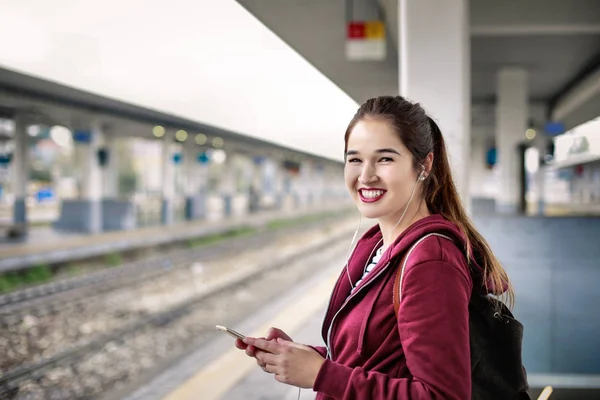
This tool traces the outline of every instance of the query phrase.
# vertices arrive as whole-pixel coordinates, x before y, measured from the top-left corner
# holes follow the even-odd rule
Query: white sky
[[[355,102],[247,12],[233,0],[0,0],[0,63],[3,67],[31,74],[84,90],[228,129],[341,161],[343,149],[343,132],[358,106]]]

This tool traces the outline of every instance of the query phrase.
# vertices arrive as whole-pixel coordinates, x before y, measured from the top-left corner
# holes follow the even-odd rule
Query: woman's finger
[[[261,363],[266,364],[276,364],[278,360],[277,356],[271,353],[263,351],[259,349],[257,349],[255,355],[255,356]]]
[[[245,350],[248,346],[239,339],[236,339],[234,344],[236,348],[240,349],[241,350]]]
[[[278,338],[282,338],[289,341],[293,341],[292,340],[285,332],[278,328],[272,327],[268,330],[266,337],[267,340],[277,339]]]
[[[269,364],[265,364],[267,365],[263,368],[266,372],[274,374],[277,372],[277,367],[275,365]]]
[[[256,348],[254,346],[248,345],[245,351],[248,356],[251,357],[255,357],[256,355]]]
[[[279,350],[281,349],[282,345],[277,343],[276,341],[268,341],[264,339],[260,339],[256,338],[247,337],[242,341],[248,345],[254,346],[258,349],[274,354],[278,354]]]

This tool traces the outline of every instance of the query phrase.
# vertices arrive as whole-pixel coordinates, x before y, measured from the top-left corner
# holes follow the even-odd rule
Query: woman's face
[[[347,146],[345,169],[345,181],[347,188],[362,214],[368,218],[383,220],[393,223],[397,222],[405,208],[417,181],[418,173],[413,167],[413,156],[404,145],[389,123],[376,119],[366,119],[357,123],[349,135]],[[418,203],[417,192],[411,202]]]

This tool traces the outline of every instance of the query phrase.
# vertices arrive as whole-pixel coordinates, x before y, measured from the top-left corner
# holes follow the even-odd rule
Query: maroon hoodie
[[[377,265],[361,283],[351,296],[347,272],[343,270],[334,288],[323,324],[322,335],[329,348],[329,355],[326,347],[315,347],[325,359],[314,385],[318,400],[333,399],[339,400],[432,399],[471,400],[471,378],[468,305],[474,282],[481,282],[480,269],[472,258],[470,268],[477,273],[472,276],[464,254],[464,237],[456,226],[439,215],[433,215],[418,221],[405,230],[386,251]],[[357,282],[382,235],[379,226],[374,226],[359,240],[349,263],[349,272],[353,282]],[[394,314],[393,295],[394,278],[401,258],[411,245],[428,233],[440,233],[453,238],[456,244],[446,239],[433,236],[422,241],[411,254],[404,273],[401,303],[397,318]]]

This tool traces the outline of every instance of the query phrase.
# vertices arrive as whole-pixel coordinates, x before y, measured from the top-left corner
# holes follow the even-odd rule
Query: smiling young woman
[[[310,347],[296,343],[280,329],[271,328],[265,339],[247,338],[236,343],[267,372],[273,373],[278,381],[315,390],[319,400],[390,399],[526,399],[526,381],[520,360],[520,343],[514,347],[516,356],[511,360],[508,376],[519,378],[506,384],[502,376],[481,376],[472,371],[470,309],[481,301],[503,293],[512,300],[512,292],[508,276],[463,209],[453,181],[441,130],[420,105],[398,96],[372,98],[362,105],[350,122],[345,134],[345,184],[362,216],[378,221],[357,243],[334,288],[323,324],[322,333],[326,346]],[[478,366],[499,365],[485,361]]]

